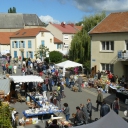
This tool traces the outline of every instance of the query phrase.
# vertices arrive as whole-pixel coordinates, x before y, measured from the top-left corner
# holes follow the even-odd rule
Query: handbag
[[[125,117],[128,117],[128,111],[126,109],[124,112]]]

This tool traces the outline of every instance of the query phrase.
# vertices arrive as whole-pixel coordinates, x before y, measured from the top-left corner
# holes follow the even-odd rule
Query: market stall
[[[0,79],[0,99],[8,101],[10,101],[10,83],[9,79]]]
[[[125,91],[117,91],[116,93],[116,97],[117,97],[122,101],[125,103],[126,99],[128,99],[128,90],[123,90]]]
[[[42,95],[37,93],[38,94],[33,94],[29,93],[28,96],[31,98],[29,99],[28,100],[27,104],[31,106],[32,109],[26,110],[23,112],[24,116],[27,117],[39,116],[40,115],[51,114],[59,112],[62,112],[62,110],[59,110],[59,108],[53,104],[46,100],[48,99],[46,97]],[[30,103],[33,102],[32,104]]]
[[[9,78],[13,81],[15,82],[13,83],[21,83],[24,82],[22,83],[29,82],[43,82],[44,81],[41,77],[33,75],[28,75],[24,76],[9,76]]]
[[[62,68],[63,68],[63,76],[65,76],[65,74],[66,68],[75,67],[80,67],[78,66],[82,67],[83,70],[83,65],[82,64],[71,61],[67,60],[68,61],[65,61],[61,63],[56,64],[55,66]]]

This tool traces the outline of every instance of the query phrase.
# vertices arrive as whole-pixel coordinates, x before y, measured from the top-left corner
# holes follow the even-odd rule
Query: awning
[[[15,82],[13,83],[21,83],[24,82],[22,83],[29,82],[43,82],[44,81],[41,77],[32,75],[28,75],[24,76],[9,76],[9,78],[13,81]]]
[[[3,90],[6,96],[7,95],[8,95],[10,91],[10,80],[8,79],[0,79],[0,90]]]

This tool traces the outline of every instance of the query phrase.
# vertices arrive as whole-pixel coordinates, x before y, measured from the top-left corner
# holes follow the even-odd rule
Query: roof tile
[[[14,33],[11,37],[16,38],[23,37],[21,38],[26,37],[34,37],[40,32],[49,32],[49,31],[43,28],[39,28],[41,27],[37,28],[32,28],[26,29],[22,29]]]
[[[112,13],[109,15],[96,26],[89,32],[89,34],[102,33],[107,33],[122,32],[128,32],[128,12],[119,12],[117,13]]]
[[[4,44],[2,45],[7,44],[5,45],[10,45],[10,36],[15,32],[0,32],[0,44]]]
[[[63,42],[55,37],[54,38],[54,44],[62,44]]]

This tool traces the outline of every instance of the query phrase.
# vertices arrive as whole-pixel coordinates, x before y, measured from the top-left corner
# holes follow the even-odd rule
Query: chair
[[[17,101],[21,102],[25,102],[26,100],[25,96],[21,96],[21,95],[18,91],[17,95],[18,99]]]

